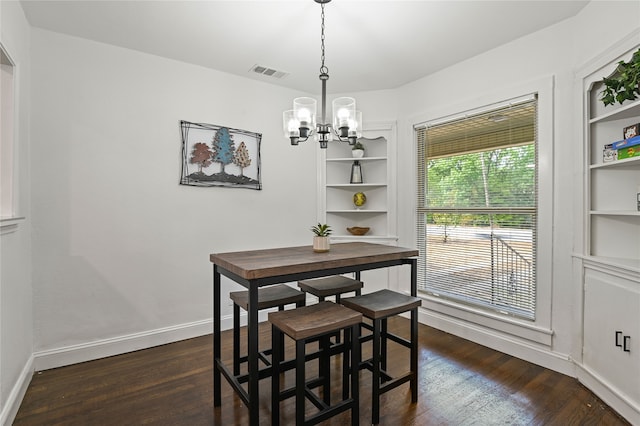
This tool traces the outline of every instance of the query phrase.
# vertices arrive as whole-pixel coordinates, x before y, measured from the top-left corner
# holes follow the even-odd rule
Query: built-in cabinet
[[[587,386],[634,424],[640,423],[640,213],[637,206],[637,195],[640,185],[640,157],[605,162],[603,155],[605,145],[624,139],[623,128],[640,123],[640,100],[605,106],[600,99],[603,87],[601,79],[615,73],[617,61],[628,61],[639,46],[636,40],[630,39],[608,52],[583,70],[580,79],[583,96],[583,122],[584,158],[582,178],[583,186],[582,228],[575,231],[581,235],[582,252],[576,255],[579,267],[577,271],[582,289],[582,351],[579,363],[582,368],[579,377]]]
[[[361,138],[357,140],[364,146],[364,155],[360,158],[353,158],[352,147],[347,143],[335,141],[329,143],[328,148],[320,155],[319,178],[320,186],[319,191],[320,221],[328,223],[333,229],[331,240],[336,242],[357,240],[393,244],[397,241],[396,220],[396,200],[397,196],[395,164],[396,146],[396,127],[394,122],[365,124]],[[362,176],[362,183],[351,183],[352,169],[356,160]],[[369,231],[363,236],[352,235],[346,229],[351,227],[369,227]],[[355,193],[363,193],[367,201],[359,207],[354,202]]]

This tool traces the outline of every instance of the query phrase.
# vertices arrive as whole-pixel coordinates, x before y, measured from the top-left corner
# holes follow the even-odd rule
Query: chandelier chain
[[[325,6],[323,2],[321,5],[321,64],[320,71],[321,75],[328,74],[328,69],[325,65],[325,15],[324,8]]]

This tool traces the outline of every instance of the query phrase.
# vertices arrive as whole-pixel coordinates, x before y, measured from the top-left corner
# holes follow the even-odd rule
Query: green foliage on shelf
[[[614,104],[617,102],[620,104],[627,100],[634,100],[640,97],[640,49],[633,54],[630,62],[619,61],[615,74],[610,77],[604,77],[602,81],[605,87],[601,94],[600,100],[604,103],[605,106]]]

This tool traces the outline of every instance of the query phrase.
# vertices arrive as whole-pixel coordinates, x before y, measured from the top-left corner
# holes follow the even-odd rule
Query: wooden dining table
[[[210,254],[210,260],[213,264],[213,317],[214,407],[221,407],[221,376],[225,377],[249,410],[250,425],[259,425],[259,392],[258,383],[262,376],[258,363],[258,289],[264,286],[326,276],[350,273],[356,273],[358,277],[361,271],[404,265],[410,265],[410,291],[412,296],[417,296],[417,262],[418,250],[388,245],[363,242],[348,242],[331,245],[330,251],[322,253],[313,252],[312,245]],[[249,290],[248,307],[248,359],[247,374],[235,375],[221,360],[221,276],[225,276]],[[247,389],[242,385],[247,382]]]

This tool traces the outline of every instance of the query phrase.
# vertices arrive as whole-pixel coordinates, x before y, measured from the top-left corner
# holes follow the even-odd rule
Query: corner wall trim
[[[10,426],[13,422],[18,412],[20,405],[31,381],[34,370],[33,366],[34,362],[34,356],[30,356],[20,374],[17,381],[11,390],[5,404],[0,413],[0,425],[6,426]]]

